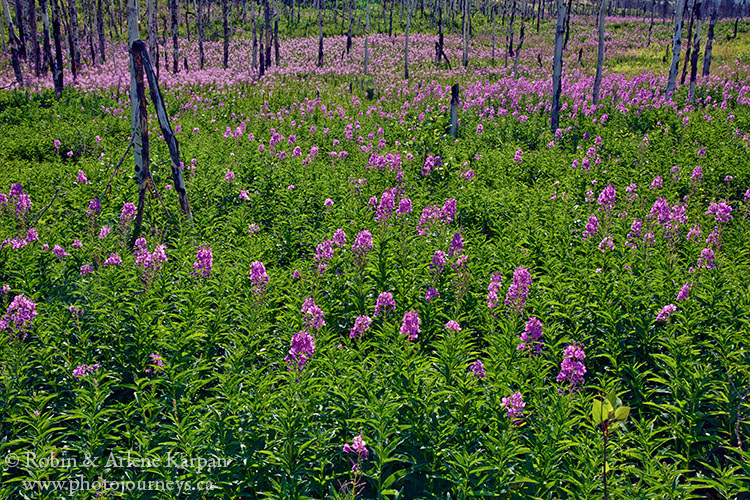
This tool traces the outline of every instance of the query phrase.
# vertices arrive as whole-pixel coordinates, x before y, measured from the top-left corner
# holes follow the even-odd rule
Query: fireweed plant
[[[211,481],[213,492],[164,492],[159,498],[576,498],[601,498],[605,479],[610,498],[744,498],[750,483],[750,162],[750,88],[747,58],[712,66],[712,75],[697,82],[695,103],[688,102],[687,84],[666,100],[664,69],[631,66],[661,58],[669,27],[654,26],[653,54],[640,46],[647,30],[631,19],[608,18],[607,60],[597,107],[591,101],[595,44],[591,19],[574,17],[564,68],[560,130],[549,132],[551,41],[549,25],[528,30],[516,78],[500,64],[490,65],[490,28],[479,12],[470,68],[434,69],[434,35],[412,34],[412,79],[402,80],[403,35],[370,35],[373,100],[358,86],[364,43],[356,36],[350,57],[328,58],[318,70],[316,38],[281,39],[282,62],[259,81],[247,69],[250,46],[239,36],[232,43],[229,71],[220,70],[221,43],[206,41],[207,68],[198,72],[196,43],[180,40],[192,72],[161,71],[160,82],[179,144],[194,220],[180,221],[167,151],[157,121],[151,118],[151,170],[172,219],[155,200],[147,202],[141,234],[131,248],[134,187],[131,157],[112,175],[130,137],[126,49],[117,43],[101,69],[84,68],[60,101],[54,100],[49,75],[32,81],[32,92],[0,91],[0,454],[78,457],[78,465],[66,470],[23,464],[0,469],[0,498],[20,498],[22,479]],[[177,468],[166,466],[166,454],[230,459],[226,468]],[[615,392],[631,408],[626,422],[602,412],[592,414],[592,405]],[[458,138],[445,135],[451,83],[461,85]],[[161,465],[123,470],[105,466],[110,455],[162,459]],[[714,52],[732,51],[744,38],[727,43],[731,22],[718,23]],[[448,34],[445,48],[451,62],[460,60],[460,37]],[[326,37],[326,53],[342,54],[345,37]],[[6,63],[0,66],[0,88],[13,77]]]

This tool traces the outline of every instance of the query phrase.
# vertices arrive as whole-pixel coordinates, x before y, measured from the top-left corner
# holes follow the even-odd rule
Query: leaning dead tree
[[[138,26],[138,0],[128,0],[127,6],[131,85],[130,90],[132,135],[135,169],[135,179],[138,186],[138,203],[133,234],[134,239],[139,234],[142,224],[146,193],[147,189],[153,196],[161,199],[150,173],[149,157],[148,116],[144,80],[144,76],[147,78],[150,90],[150,95],[156,109],[160,127],[170,153],[173,182],[179,197],[181,210],[189,220],[192,216],[180,164],[178,144],[172,130],[150,60],[146,46],[140,38]]]
[[[555,37],[553,73],[551,115],[551,130],[554,135],[559,127],[560,99],[561,93],[562,59],[565,28],[566,8],[564,0],[556,0],[557,14],[557,21]]]

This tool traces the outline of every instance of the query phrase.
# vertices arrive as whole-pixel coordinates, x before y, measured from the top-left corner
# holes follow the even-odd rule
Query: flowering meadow
[[[0,91],[0,498],[388,498],[746,498],[750,497],[750,71],[746,20],[736,40],[726,40],[734,22],[718,22],[711,77],[698,78],[695,103],[688,101],[688,83],[665,97],[664,47],[670,43],[670,25],[655,24],[652,49],[643,44],[648,25],[637,18],[608,18],[605,68],[598,106],[592,103],[596,40],[593,16],[573,16],[570,45],[564,56],[560,129],[550,132],[552,25],[546,20],[538,34],[530,28],[515,76],[499,48],[493,64],[489,24],[478,26],[467,69],[460,66],[461,36],[446,34],[446,54],[454,67],[434,67],[434,33],[411,33],[411,79],[403,78],[404,33],[369,35],[370,74],[363,74],[364,35],[355,36],[351,53],[343,56],[347,37],[327,36],[325,65],[317,68],[317,37],[281,39],[281,61],[261,78],[248,68],[248,39],[233,38],[229,68],[221,68],[220,42],[206,42],[206,67],[198,71],[196,42],[181,41],[190,71],[162,71],[159,80],[179,148],[193,218],[181,217],[167,149],[153,108],[149,108],[151,172],[158,196],[148,195],[141,234],[132,234],[138,194],[133,178],[127,45],[108,41],[106,63],[85,68],[56,101],[50,75],[30,79],[28,89]],[[175,481],[210,484],[211,491],[130,491],[116,487],[75,491],[26,491],[27,481],[67,481],[77,477],[87,481]],[[460,83],[458,137],[447,135],[450,85]],[[0,88],[13,80],[5,59],[0,60]],[[132,458],[131,467],[112,462],[112,456]],[[170,455],[197,461],[172,463]]]

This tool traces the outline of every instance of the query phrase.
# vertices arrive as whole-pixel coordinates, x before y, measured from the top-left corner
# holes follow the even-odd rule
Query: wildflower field
[[[178,146],[193,219],[183,217],[156,111],[149,107],[150,165],[155,190],[146,199],[141,232],[133,234],[139,196],[133,177],[127,43],[108,40],[106,63],[84,67],[57,101],[50,76],[30,78],[27,89],[0,92],[0,498],[71,498],[399,498],[750,498],[750,23],[744,20],[731,41],[732,21],[718,21],[711,76],[699,79],[692,104],[685,83],[667,97],[664,47],[671,43],[671,24],[655,24],[652,49],[645,49],[646,25],[638,18],[609,18],[600,102],[591,103],[597,45],[594,16],[575,16],[564,62],[559,130],[549,130],[554,23],[544,19],[539,33],[529,28],[515,75],[499,51],[492,59],[489,24],[476,26],[468,69],[460,66],[461,36],[446,34],[446,54],[454,67],[435,67],[434,33],[411,33],[411,78],[403,77],[404,34],[369,33],[369,73],[362,74],[365,35],[356,35],[349,55],[345,55],[346,36],[326,36],[326,63],[317,67],[318,39],[303,33],[281,40],[281,61],[261,78],[248,68],[249,46],[243,35],[232,39],[229,68],[221,68],[221,42],[206,41],[206,67],[199,70],[196,42],[181,41],[189,71],[161,71],[159,81]],[[451,84],[460,84],[457,137],[448,134]],[[7,58],[0,59],[0,87],[14,80]],[[174,482],[180,489],[128,488],[141,483]]]

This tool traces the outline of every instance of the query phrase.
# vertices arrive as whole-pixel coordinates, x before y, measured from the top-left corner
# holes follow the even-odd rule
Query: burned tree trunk
[[[259,54],[260,52],[259,63],[259,78],[263,77],[265,73],[265,68],[264,45],[263,38],[264,32],[264,28],[263,24],[261,24],[259,37],[260,41]]]
[[[42,67],[42,73],[46,75],[48,69],[54,76],[55,70],[55,63],[52,54],[50,32],[50,26],[48,8],[48,0],[40,0],[39,8],[42,21],[43,31],[43,45],[44,59],[45,63]]]
[[[271,66],[272,40],[271,11],[269,0],[264,0],[264,10],[265,32],[265,66],[266,70],[269,70]]]
[[[35,76],[39,77],[41,69],[41,55],[38,38],[36,16],[36,11],[35,0],[28,0],[26,6],[27,6],[26,13],[27,20],[26,20],[29,43],[29,53],[34,69]]]
[[[559,118],[561,89],[563,42],[563,38],[565,30],[566,7],[564,0],[556,0],[557,14],[557,20],[555,36],[553,72],[552,92],[551,115],[551,130],[554,135],[559,127]]]
[[[513,49],[513,41],[514,31],[513,27],[515,18],[516,6],[516,0],[513,0],[512,9],[508,27],[508,32],[506,37],[507,45],[505,53],[504,66],[508,66],[508,56],[513,57],[514,54]]]
[[[410,7],[407,11],[407,18],[405,36],[405,49],[404,53],[405,71],[405,79],[408,80],[409,78],[409,34],[411,18],[411,10]],[[412,0],[408,0],[410,4]]]
[[[55,64],[52,75],[56,94],[59,100],[61,96],[64,84],[63,69],[63,53],[61,37],[61,32],[59,14],[59,9],[57,3],[58,0],[51,0],[53,41],[55,49]]]
[[[354,0],[343,0],[348,3],[349,17],[349,25],[347,33],[346,48],[346,54],[349,55],[351,49],[352,43],[353,14],[354,8]]]
[[[567,11],[566,9],[565,30],[565,34],[563,46],[563,50],[567,50],[567,45],[569,40],[570,32],[570,20],[571,14],[572,0],[568,0]]]
[[[368,75],[369,53],[369,39],[370,19],[370,15],[369,4],[366,4],[366,16],[365,37],[364,60],[364,75]]]
[[[702,75],[705,77],[709,76],[712,54],[712,48],[714,36],[714,30],[718,15],[717,0],[713,0],[710,4],[711,12],[708,32],[703,63]]]
[[[524,42],[525,30],[525,20],[526,14],[527,0],[523,0],[521,15],[521,24],[519,36],[519,43],[515,51],[514,63],[513,70],[513,75],[517,76],[518,65],[519,59],[520,50],[521,50]]]
[[[689,101],[694,104],[695,98],[695,92],[697,73],[700,45],[700,39],[702,19],[701,10],[702,2],[698,0],[695,8],[697,20],[696,21],[695,35],[692,49],[691,60],[690,80]]]
[[[318,14],[319,34],[318,59],[317,63],[318,67],[323,67],[323,8],[322,4],[323,0],[317,0],[318,6]]]
[[[159,56],[158,35],[157,12],[158,9],[157,0],[147,0],[148,32],[149,51],[156,67],[157,75],[159,70]]]
[[[171,23],[171,33],[173,45],[173,73],[179,73],[179,53],[178,30],[178,15],[177,0],[169,0],[169,7]]]
[[[222,5],[223,27],[223,68],[227,69],[228,64],[229,52],[229,42],[228,5],[227,0],[221,0]]]
[[[455,83],[451,88],[450,114],[449,135],[453,137],[457,137],[457,132],[458,122],[457,115],[459,96],[459,84]]]
[[[602,68],[604,56],[604,38],[605,16],[605,12],[607,8],[608,0],[601,0],[598,19],[598,39],[597,62],[596,72],[593,89],[593,95],[592,99],[594,104],[598,104],[602,75]]]
[[[275,53],[274,57],[275,65],[279,67],[280,61],[280,51],[278,34],[279,14],[276,14],[274,20],[274,53]]]
[[[439,4],[438,8],[439,10],[438,25],[438,39],[436,51],[436,65],[440,64],[442,57],[444,43],[443,22],[443,17],[442,0],[438,0]]]
[[[690,12],[690,16],[688,28],[687,42],[682,72],[679,84],[684,85],[687,74],[688,65],[690,58],[692,47],[693,28],[696,15],[695,6],[700,3],[695,0],[688,0],[688,9]]]
[[[8,29],[9,42],[11,53],[11,60],[15,78],[19,86],[23,87],[24,83],[20,60],[21,56],[20,41],[16,35],[10,10],[8,5],[7,0],[1,0],[3,9],[5,16]]]
[[[674,26],[673,46],[672,51],[672,59],[669,73],[667,86],[665,90],[666,96],[669,98],[674,91],[678,68],[680,52],[681,50],[681,40],[683,21],[683,15],[685,4],[685,0],[677,0],[677,4],[675,9]]]
[[[492,34],[491,38],[492,38],[491,61],[494,66],[495,60],[496,35],[495,28],[495,9],[494,5],[491,8],[491,16]]]
[[[468,59],[469,37],[469,24],[471,4],[471,0],[465,0],[463,18],[463,50],[462,63],[464,68],[468,67]]]
[[[18,32],[17,39],[19,43],[20,56],[25,60],[28,56],[26,41],[25,20],[25,11],[23,5],[23,0],[15,0],[16,19]],[[7,18],[11,20],[9,12],[8,10]]]
[[[97,30],[98,46],[100,58],[100,62],[104,62],[106,60],[105,49],[104,17],[103,9],[102,0],[96,0],[97,4],[96,7],[97,11],[96,30]]]
[[[258,65],[257,57],[258,47],[258,41],[256,21],[255,8],[255,0],[251,0],[251,13],[252,35],[252,57],[251,66],[252,70],[257,69]]]
[[[647,42],[647,48],[649,48],[650,47],[653,28],[654,22],[654,16],[656,0],[652,0],[651,7],[651,12],[649,28]]]
[[[71,54],[74,61],[75,71],[73,71],[74,77],[75,78],[81,66],[81,59],[79,47],[79,38],[78,17],[77,13],[76,0],[70,0],[69,5],[69,24],[70,32]]]

